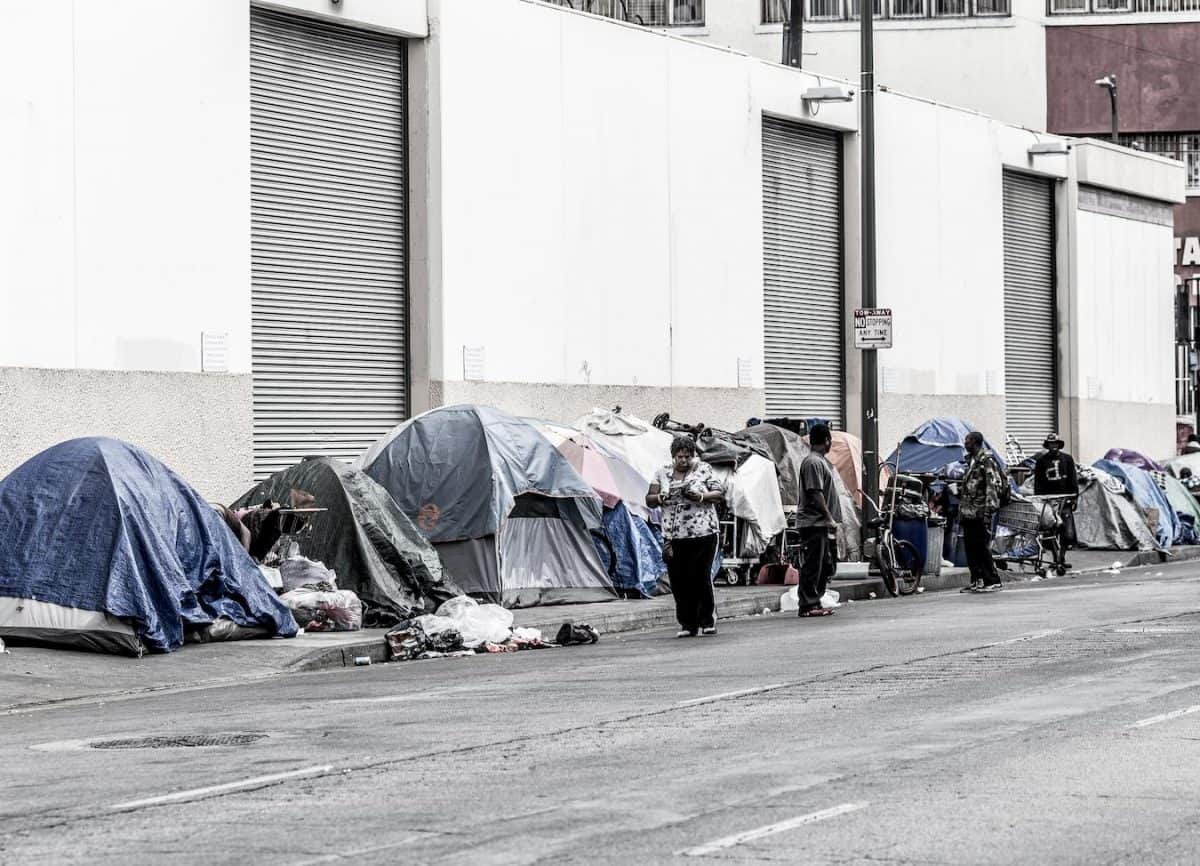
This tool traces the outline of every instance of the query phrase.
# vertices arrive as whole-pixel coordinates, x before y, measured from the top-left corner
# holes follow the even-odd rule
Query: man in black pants
[[[996,569],[990,548],[993,518],[999,509],[1001,486],[1005,481],[994,456],[984,445],[983,435],[978,432],[969,432],[963,441],[967,454],[967,468],[960,486],[960,505],[959,514],[968,566],[971,574],[971,584],[962,591],[990,592],[1002,589],[1003,585]]]
[[[798,591],[800,617],[828,616],[834,612],[821,607],[821,598],[826,591],[829,580],[836,571],[837,555],[836,532],[842,517],[833,474],[835,470],[826,458],[832,443],[831,431],[824,425],[815,425],[809,433],[811,451],[801,463],[797,521],[802,557]]]

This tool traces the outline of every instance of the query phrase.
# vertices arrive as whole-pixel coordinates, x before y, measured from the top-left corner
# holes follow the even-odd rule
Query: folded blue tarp
[[[1158,486],[1149,473],[1130,464],[1116,462],[1112,460],[1102,459],[1093,464],[1097,468],[1122,481],[1130,492],[1138,506],[1144,513],[1151,509],[1157,510],[1158,521],[1150,526],[1160,546],[1166,548],[1181,541],[1184,529],[1178,515],[1165,494]]]
[[[622,501],[614,508],[604,510],[603,529],[612,546],[616,561],[612,577],[614,586],[620,589],[635,590],[646,598],[658,595],[659,585],[667,570],[663,560],[661,543],[647,523],[629,511]],[[598,540],[596,544],[602,562],[607,563],[609,554]]]
[[[0,620],[15,636],[80,647],[105,648],[87,630],[107,616],[132,629],[132,634],[147,650],[169,652],[183,645],[186,629],[206,626],[221,618],[245,628],[260,628],[273,635],[292,636],[297,632],[297,623],[214,508],[170,469],[142,450],[111,438],[84,438],[61,443],[32,458],[0,482],[0,601],[16,599],[34,600],[46,611],[42,622],[18,621],[14,614]]]

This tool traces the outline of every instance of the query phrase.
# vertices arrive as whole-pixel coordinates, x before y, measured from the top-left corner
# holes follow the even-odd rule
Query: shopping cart
[[[1072,495],[1015,497],[997,513],[995,531],[992,544],[993,559],[1004,569],[1012,564],[1023,570],[1028,567],[1041,578],[1053,573],[1062,576],[1072,567],[1065,559],[1067,541],[1064,531],[1067,517],[1074,508],[1077,497]]]

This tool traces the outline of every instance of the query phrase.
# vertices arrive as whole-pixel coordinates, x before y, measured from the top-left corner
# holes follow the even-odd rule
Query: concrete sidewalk
[[[0,655],[0,713],[81,702],[113,701],[161,690],[196,689],[299,672],[352,666],[364,656],[376,664],[388,660],[384,629],[345,633],[305,634],[289,640],[256,640],[231,643],[190,645],[173,654],[131,659],[100,654],[29,647],[11,647],[11,653]],[[606,634],[673,626],[675,622],[672,597],[515,610],[516,624],[540,629],[551,639],[563,621],[587,622]],[[778,611],[783,587],[716,587],[718,615],[721,620]],[[1074,551],[1071,558],[1076,574],[1101,573],[1120,561],[1123,567],[1151,566],[1163,563],[1158,554]],[[866,602],[873,598],[892,604],[878,578],[836,580],[832,585],[844,602]],[[966,569],[945,569],[940,576],[923,578],[922,587],[929,592],[957,589],[968,584]],[[1177,548],[1167,562],[1200,559],[1200,547]],[[1032,575],[1008,572],[1007,580],[1027,579]]]

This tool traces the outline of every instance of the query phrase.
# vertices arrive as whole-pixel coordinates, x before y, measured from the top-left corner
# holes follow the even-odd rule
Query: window
[[[788,19],[788,4],[789,0],[762,0],[761,5],[761,23],[766,24],[785,23]]]
[[[808,0],[808,20],[819,21],[843,20],[843,13],[841,0]]]
[[[544,0],[553,4],[646,26],[702,26],[705,22],[705,0]]]
[[[1081,14],[1147,13],[1171,13],[1200,11],[1200,0],[1089,0],[1073,0],[1049,0],[1049,9],[1051,14]]]
[[[1088,0],[1051,0],[1051,14],[1085,13],[1089,11],[1088,6]]]
[[[849,20],[857,20],[860,18],[860,0],[847,0],[849,8]],[[882,0],[875,0],[873,6],[875,18],[880,19],[885,17],[885,9]]]
[[[934,6],[934,15],[937,17],[965,17],[968,13],[968,4],[967,0],[933,0]]]
[[[974,5],[975,16],[1006,16],[1010,14],[1010,4],[1009,0],[975,0]]]
[[[678,26],[702,26],[705,22],[704,0],[672,0],[672,8],[670,24]]]
[[[925,17],[925,4],[924,0],[891,0],[891,17],[900,19]]]
[[[1093,0],[1093,11],[1098,12],[1125,12],[1132,11],[1133,4],[1133,0]]]

